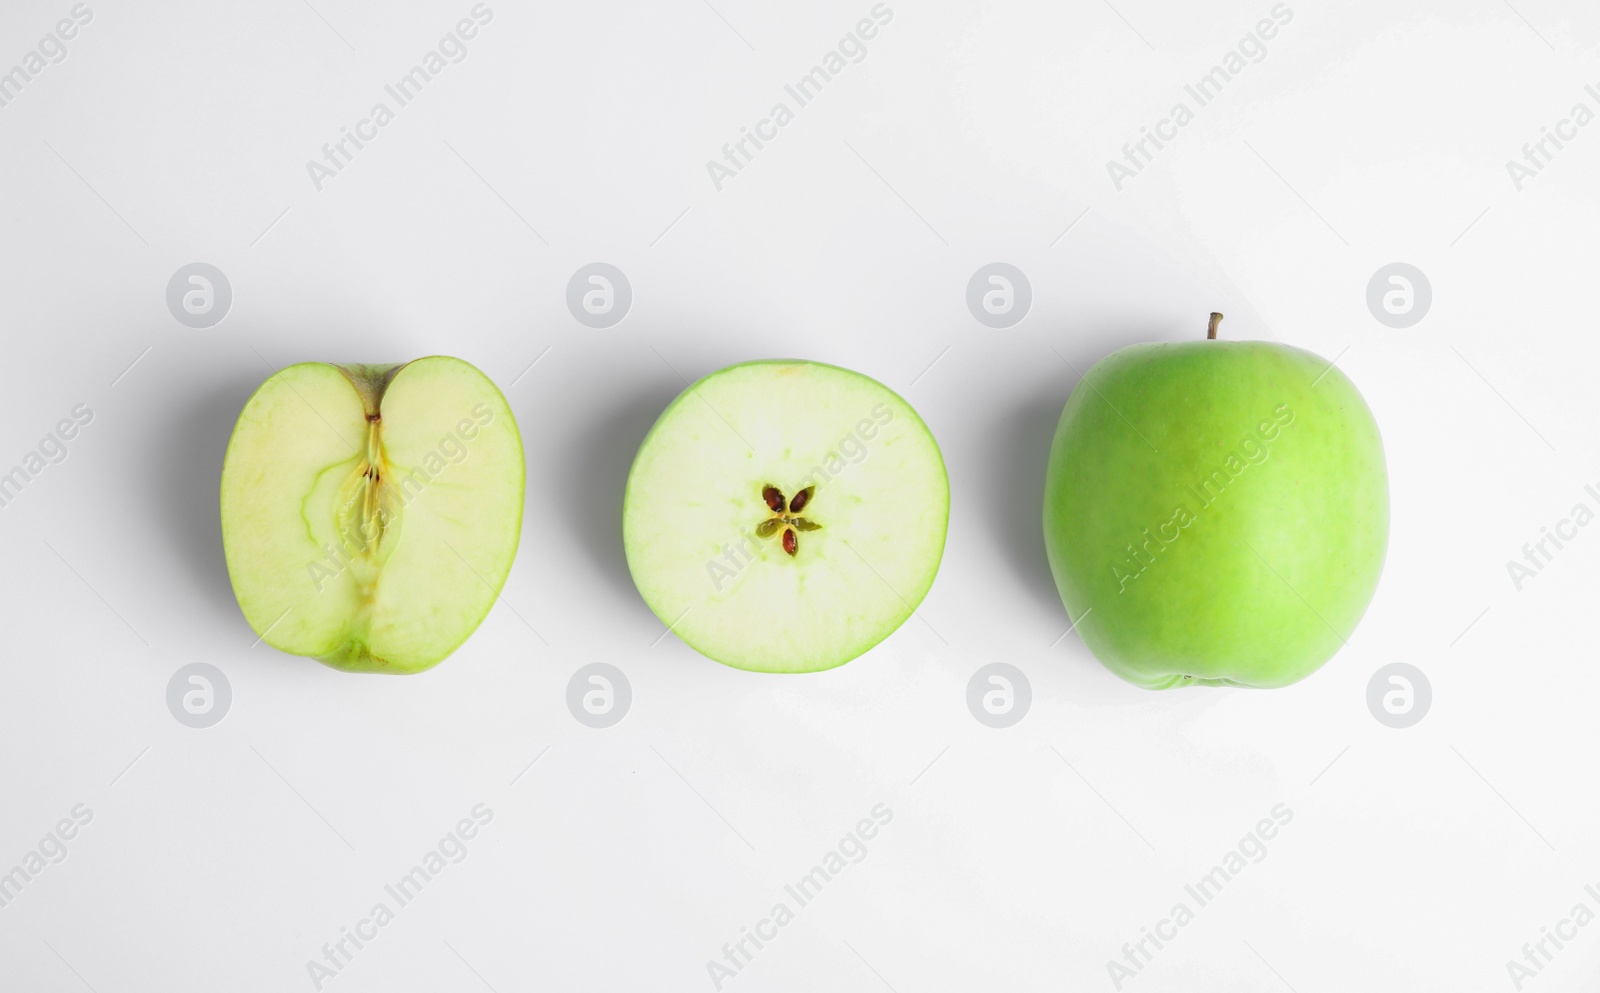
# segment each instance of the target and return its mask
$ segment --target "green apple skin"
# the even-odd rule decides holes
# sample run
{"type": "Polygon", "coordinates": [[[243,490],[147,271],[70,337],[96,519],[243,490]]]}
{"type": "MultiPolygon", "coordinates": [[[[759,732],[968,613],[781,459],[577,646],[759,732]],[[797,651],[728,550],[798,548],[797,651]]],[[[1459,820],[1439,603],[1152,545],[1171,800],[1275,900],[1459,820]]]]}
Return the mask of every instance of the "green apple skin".
{"type": "Polygon", "coordinates": [[[1143,688],[1162,689],[1185,685],[1276,687],[1301,681],[1331,658],[1351,635],[1377,587],[1389,535],[1387,474],[1378,426],[1358,390],[1340,370],[1314,353],[1273,343],[1204,341],[1136,345],[1117,351],[1090,369],[1065,406],[1054,438],[1046,479],[1043,520],[1047,556],[1064,604],[1089,650],[1113,673],[1143,688]]]}

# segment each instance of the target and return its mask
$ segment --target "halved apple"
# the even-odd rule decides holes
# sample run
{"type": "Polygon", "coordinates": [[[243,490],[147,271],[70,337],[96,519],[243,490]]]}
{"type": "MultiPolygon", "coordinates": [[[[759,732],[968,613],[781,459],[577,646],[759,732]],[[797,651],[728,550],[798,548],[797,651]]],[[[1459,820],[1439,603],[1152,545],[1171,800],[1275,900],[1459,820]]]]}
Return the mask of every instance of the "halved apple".
{"type": "Polygon", "coordinates": [[[667,408],[644,440],[630,472],[624,502],[624,545],[631,574],[646,603],[681,639],[710,658],[734,667],[769,672],[810,672],[847,663],[892,633],[912,614],[935,580],[946,536],[950,492],[942,456],[930,430],[906,401],[881,384],[859,373],[819,363],[775,360],[741,364],[713,373],[691,386],[667,408]]]}
{"type": "Polygon", "coordinates": [[[267,644],[289,653],[308,656],[345,671],[413,673],[435,666],[466,640],[487,615],[508,575],[519,543],[525,481],[524,451],[512,411],[493,382],[466,361],[437,355],[402,364],[341,366],[314,362],[288,366],[269,378],[246,403],[229,442],[221,479],[221,520],[227,565],[237,600],[248,622],[267,644]]]}

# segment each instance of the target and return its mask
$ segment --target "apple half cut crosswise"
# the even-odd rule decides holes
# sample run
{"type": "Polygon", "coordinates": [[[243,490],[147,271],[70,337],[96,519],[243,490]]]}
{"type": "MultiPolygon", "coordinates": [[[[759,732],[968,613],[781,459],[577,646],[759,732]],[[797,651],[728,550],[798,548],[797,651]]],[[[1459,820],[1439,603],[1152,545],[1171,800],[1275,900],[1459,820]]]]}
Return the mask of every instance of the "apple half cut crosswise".
{"type": "Polygon", "coordinates": [[[628,479],[623,510],[624,546],[633,580],[650,609],[684,642],[717,662],[748,670],[797,673],[828,669],[852,660],[892,633],[914,612],[935,579],[945,543],[949,503],[948,480],[939,447],[919,415],[897,394],[866,376],[833,366],[805,361],[775,360],[739,364],[708,375],[684,391],[662,414],[639,448],[628,479]]]}
{"type": "Polygon", "coordinates": [[[228,445],[221,478],[221,519],[226,560],[236,598],[248,622],[265,643],[288,653],[309,656],[343,671],[413,673],[435,666],[466,640],[488,613],[508,575],[519,543],[525,483],[524,451],[512,411],[492,381],[465,360],[436,356],[401,364],[343,366],[312,362],[287,366],[267,380],[246,403],[228,445]]]}

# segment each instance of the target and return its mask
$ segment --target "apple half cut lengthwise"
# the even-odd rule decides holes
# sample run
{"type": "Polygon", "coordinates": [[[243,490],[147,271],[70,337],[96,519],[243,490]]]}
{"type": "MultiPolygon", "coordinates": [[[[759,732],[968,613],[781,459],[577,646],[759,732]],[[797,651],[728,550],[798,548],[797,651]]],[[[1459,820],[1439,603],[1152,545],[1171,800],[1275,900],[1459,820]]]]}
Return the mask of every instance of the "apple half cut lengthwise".
{"type": "Polygon", "coordinates": [[[765,672],[812,672],[842,665],[876,645],[910,617],[931,586],[942,558],[948,521],[949,486],[940,450],[928,428],[906,400],[867,376],[826,364],[793,360],[747,362],[714,372],[689,387],[664,411],[640,446],[628,478],[623,507],[624,548],[633,580],[647,604],[671,631],[702,654],[732,667],[765,672]]]}
{"type": "Polygon", "coordinates": [[[512,412],[492,380],[460,358],[433,356],[402,364],[346,366],[309,362],[283,368],[259,387],[241,412],[226,451],[221,480],[221,525],[229,576],[241,610],[262,641],[287,653],[308,656],[345,671],[411,674],[435,666],[466,640],[487,615],[508,575],[519,543],[525,486],[524,450],[512,412]]]}

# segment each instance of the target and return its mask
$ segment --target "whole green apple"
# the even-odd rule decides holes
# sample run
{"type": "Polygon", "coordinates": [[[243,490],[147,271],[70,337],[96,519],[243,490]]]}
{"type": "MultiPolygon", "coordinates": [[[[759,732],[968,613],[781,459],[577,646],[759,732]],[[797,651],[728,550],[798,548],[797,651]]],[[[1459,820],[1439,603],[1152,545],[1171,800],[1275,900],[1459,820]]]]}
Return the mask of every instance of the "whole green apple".
{"type": "MultiPolygon", "coordinates": [[[[1114,674],[1153,690],[1193,684],[1271,687],[1291,684],[1314,672],[1347,641],[1374,593],[1382,568],[1388,535],[1388,487],[1381,438],[1372,414],[1352,382],[1333,364],[1313,353],[1275,343],[1207,341],[1125,347],[1095,365],[1069,397],[1054,438],[1046,480],[1043,519],[1048,559],[1063,602],[1087,646],[1114,674]]],[[[1222,315],[1212,314],[1211,339],[1222,315]]]]}

